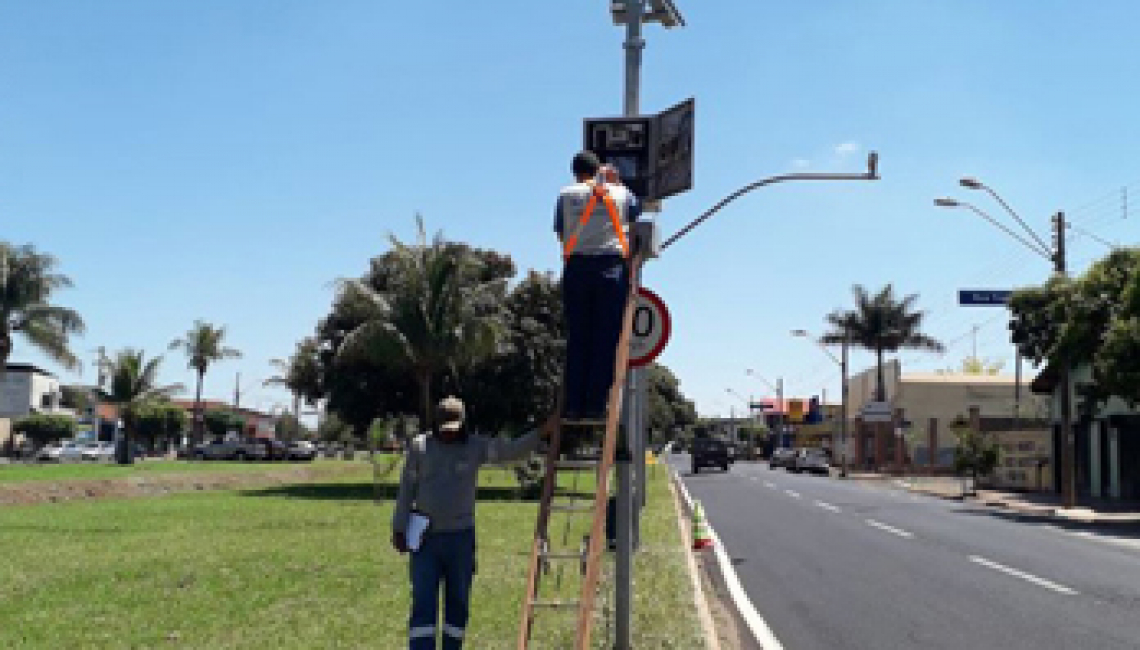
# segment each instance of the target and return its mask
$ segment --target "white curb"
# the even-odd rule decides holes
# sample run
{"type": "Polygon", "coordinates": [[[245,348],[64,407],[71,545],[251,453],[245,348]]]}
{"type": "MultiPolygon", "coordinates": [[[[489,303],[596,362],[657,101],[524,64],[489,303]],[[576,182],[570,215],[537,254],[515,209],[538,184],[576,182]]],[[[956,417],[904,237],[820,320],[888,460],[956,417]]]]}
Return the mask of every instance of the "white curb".
{"type": "MultiPolygon", "coordinates": [[[[757,643],[765,650],[783,650],[783,646],[775,636],[771,629],[757,611],[744,591],[730,559],[725,551],[724,546],[706,517],[706,527],[714,543],[714,552],[721,575],[737,610],[745,622],[757,643]]],[[[693,501],[675,469],[671,468],[671,473],[688,509],[692,511],[693,501]]]]}

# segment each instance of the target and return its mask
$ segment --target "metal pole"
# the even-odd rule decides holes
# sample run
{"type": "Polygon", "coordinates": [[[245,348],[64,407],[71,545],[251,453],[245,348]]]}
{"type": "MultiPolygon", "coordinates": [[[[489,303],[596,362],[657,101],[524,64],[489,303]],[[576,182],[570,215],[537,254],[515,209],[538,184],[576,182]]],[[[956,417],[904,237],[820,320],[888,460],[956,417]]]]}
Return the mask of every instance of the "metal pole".
{"type": "MultiPolygon", "coordinates": [[[[634,517],[631,468],[628,455],[630,444],[637,436],[639,401],[641,396],[638,387],[642,382],[640,370],[632,370],[628,375],[625,398],[632,403],[626,405],[625,419],[627,456],[617,459],[617,499],[618,511],[616,515],[617,533],[615,603],[615,647],[619,650],[629,650],[631,643],[631,627],[632,611],[631,604],[633,535],[634,517]]],[[[644,0],[625,0],[626,12],[625,69],[623,111],[624,116],[636,116],[639,112],[639,100],[641,53],[645,45],[641,35],[644,0]]],[[[640,274],[640,269],[634,269],[634,273],[640,274]]]]}
{"type": "Polygon", "coordinates": [[[778,434],[777,443],[781,448],[783,444],[785,432],[786,415],[785,410],[786,406],[784,402],[783,391],[783,381],[782,377],[777,377],[778,427],[778,434]]]}
{"type": "Polygon", "coordinates": [[[848,361],[849,335],[845,329],[841,355],[841,434],[842,444],[841,477],[847,477],[848,473],[847,448],[848,420],[848,400],[849,396],[848,383],[848,361]]]}
{"type": "MultiPolygon", "coordinates": [[[[1075,456],[1075,438],[1072,426],[1071,382],[1070,369],[1067,363],[1063,363],[1060,369],[1060,383],[1061,395],[1060,399],[1062,447],[1062,500],[1064,508],[1073,508],[1076,504],[1075,456]]],[[[1065,240],[1065,218],[1063,212],[1058,212],[1054,217],[1055,241],[1056,249],[1053,256],[1056,274],[1063,278],[1067,277],[1067,266],[1065,240]]]]}

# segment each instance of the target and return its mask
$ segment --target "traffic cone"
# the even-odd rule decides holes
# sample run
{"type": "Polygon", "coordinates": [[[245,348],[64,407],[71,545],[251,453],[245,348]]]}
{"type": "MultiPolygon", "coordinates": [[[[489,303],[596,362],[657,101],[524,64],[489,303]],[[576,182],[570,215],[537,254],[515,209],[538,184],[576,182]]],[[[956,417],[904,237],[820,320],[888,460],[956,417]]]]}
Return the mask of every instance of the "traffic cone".
{"type": "Polygon", "coordinates": [[[703,509],[699,501],[694,502],[692,519],[693,539],[693,550],[701,550],[713,547],[713,541],[704,514],[703,509]]]}

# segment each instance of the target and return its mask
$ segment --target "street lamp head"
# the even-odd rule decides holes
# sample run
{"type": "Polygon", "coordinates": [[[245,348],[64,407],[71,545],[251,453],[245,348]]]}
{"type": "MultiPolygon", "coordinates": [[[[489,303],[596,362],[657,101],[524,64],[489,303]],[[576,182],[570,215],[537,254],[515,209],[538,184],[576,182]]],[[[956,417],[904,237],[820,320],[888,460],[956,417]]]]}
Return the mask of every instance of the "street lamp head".
{"type": "Polygon", "coordinates": [[[961,203],[957,200],[952,198],[946,197],[942,197],[934,199],[934,204],[939,207],[945,207],[952,208],[961,206],[961,203]]]}
{"type": "Polygon", "coordinates": [[[801,329],[795,329],[791,331],[791,335],[797,337],[809,337],[809,333],[805,330],[801,329]]]}
{"type": "Polygon", "coordinates": [[[985,187],[983,183],[974,177],[962,177],[959,182],[962,187],[975,190],[982,189],[985,187]]]}

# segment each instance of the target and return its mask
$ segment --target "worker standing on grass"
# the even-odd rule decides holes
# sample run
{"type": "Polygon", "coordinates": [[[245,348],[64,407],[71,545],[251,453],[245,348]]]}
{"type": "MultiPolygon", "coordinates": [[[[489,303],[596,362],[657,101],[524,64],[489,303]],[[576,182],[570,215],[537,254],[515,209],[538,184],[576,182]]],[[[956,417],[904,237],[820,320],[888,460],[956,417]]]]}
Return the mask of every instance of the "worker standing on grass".
{"type": "Polygon", "coordinates": [[[442,629],[442,650],[458,650],[462,646],[469,614],[470,591],[476,564],[476,545],[474,515],[480,465],[521,459],[536,449],[540,438],[548,438],[557,423],[557,415],[551,416],[540,430],[511,441],[469,434],[464,426],[465,410],[463,402],[454,396],[440,400],[436,414],[437,427],[434,434],[422,434],[414,438],[407,450],[392,522],[392,544],[399,553],[411,552],[410,565],[412,600],[409,627],[409,650],[435,650],[436,646],[440,585],[443,585],[444,613],[442,629]]]}
{"type": "Polygon", "coordinates": [[[604,421],[608,393],[614,378],[615,362],[625,303],[630,287],[629,226],[641,214],[637,199],[620,181],[615,170],[603,166],[593,152],[583,151],[574,156],[571,169],[577,182],[562,189],[556,203],[554,229],[562,245],[565,264],[561,286],[567,344],[564,383],[564,423],[604,421]]]}

